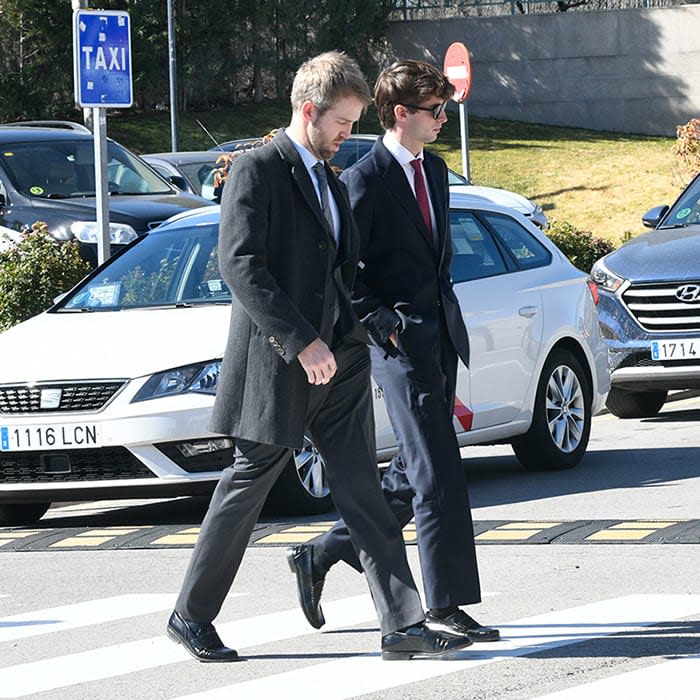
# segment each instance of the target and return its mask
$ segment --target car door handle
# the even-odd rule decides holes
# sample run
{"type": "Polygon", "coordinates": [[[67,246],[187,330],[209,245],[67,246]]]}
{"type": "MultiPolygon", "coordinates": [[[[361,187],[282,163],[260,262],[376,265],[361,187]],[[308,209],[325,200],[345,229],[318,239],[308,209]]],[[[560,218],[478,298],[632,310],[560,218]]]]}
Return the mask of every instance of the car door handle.
{"type": "Polygon", "coordinates": [[[519,315],[528,318],[530,318],[537,314],[538,309],[536,306],[524,306],[519,309],[519,315]]]}

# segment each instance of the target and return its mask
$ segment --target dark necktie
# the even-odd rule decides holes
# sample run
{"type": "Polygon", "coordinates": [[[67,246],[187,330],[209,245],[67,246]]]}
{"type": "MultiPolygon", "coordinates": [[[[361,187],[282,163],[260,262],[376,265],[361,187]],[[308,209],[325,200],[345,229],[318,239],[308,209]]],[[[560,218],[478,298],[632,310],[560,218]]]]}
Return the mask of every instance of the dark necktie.
{"type": "Polygon", "coordinates": [[[429,201],[423,173],[422,164],[420,159],[413,159],[410,163],[414,171],[414,180],[415,194],[419,208],[426,226],[431,244],[435,247],[435,242],[431,218],[429,201]]]}
{"type": "Polygon", "coordinates": [[[335,229],[329,201],[328,188],[328,182],[327,175],[323,162],[319,161],[312,168],[317,178],[319,186],[322,210],[330,231],[336,241],[335,229]]]}

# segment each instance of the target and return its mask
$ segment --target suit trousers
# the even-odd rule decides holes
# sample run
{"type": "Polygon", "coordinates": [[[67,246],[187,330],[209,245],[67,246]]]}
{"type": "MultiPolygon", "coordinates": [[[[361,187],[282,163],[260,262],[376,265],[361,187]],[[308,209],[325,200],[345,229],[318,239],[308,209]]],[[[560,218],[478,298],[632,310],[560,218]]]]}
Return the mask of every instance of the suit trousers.
{"type": "MultiPolygon", "coordinates": [[[[441,319],[429,331],[430,323],[416,324],[399,335],[399,354],[389,358],[381,348],[372,347],[372,372],[376,382],[382,388],[389,417],[398,441],[399,451],[383,476],[382,487],[386,500],[403,528],[414,516],[427,608],[441,608],[480,602],[481,596],[467,481],[453,425],[457,364],[457,356],[445,325],[441,319]]],[[[312,542],[318,547],[319,563],[329,567],[340,559],[362,571],[362,566],[352,547],[345,522],[341,519],[331,530],[312,542]]]]}
{"type": "MultiPolygon", "coordinates": [[[[347,525],[350,545],[359,553],[359,562],[366,575],[383,635],[424,620],[424,611],[407,560],[400,527],[382,495],[376,457],[371,394],[369,354],[365,345],[340,341],[333,346],[337,367],[336,375],[326,386],[312,386],[306,424],[317,448],[325,460],[334,503],[347,525]]],[[[255,524],[268,494],[281,472],[293,457],[293,451],[287,447],[237,440],[235,463],[225,470],[214,492],[175,607],[185,617],[200,622],[211,622],[218,614],[238,570],[255,524]]]]}

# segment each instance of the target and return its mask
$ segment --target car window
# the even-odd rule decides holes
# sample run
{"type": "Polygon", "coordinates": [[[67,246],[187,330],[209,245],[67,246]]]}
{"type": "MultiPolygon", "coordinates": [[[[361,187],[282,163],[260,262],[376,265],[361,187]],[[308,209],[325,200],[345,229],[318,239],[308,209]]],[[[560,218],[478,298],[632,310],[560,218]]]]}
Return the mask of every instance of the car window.
{"type": "Polygon", "coordinates": [[[141,308],[167,305],[213,303],[228,303],[231,299],[230,291],[220,275],[217,256],[218,225],[210,225],[191,229],[151,233],[86,282],[61,304],[62,309],[70,311],[76,310],[109,311],[128,308],[141,308]]]}
{"type": "Polygon", "coordinates": [[[484,211],[479,214],[496,232],[501,242],[510,253],[518,267],[522,269],[529,269],[544,266],[551,262],[551,254],[544,245],[539,242],[530,232],[517,221],[508,215],[484,211]]]}
{"type": "Polygon", "coordinates": [[[506,273],[508,269],[502,254],[488,229],[477,217],[472,211],[452,210],[450,214],[450,227],[454,254],[451,269],[452,278],[455,283],[506,273]]]}
{"type": "Polygon", "coordinates": [[[679,197],[667,215],[664,220],[663,228],[696,223],[700,222],[700,176],[696,178],[679,197]]]}
{"type": "MultiPolygon", "coordinates": [[[[35,141],[16,143],[6,146],[0,153],[0,160],[15,188],[27,196],[41,198],[61,198],[95,196],[94,144],[90,139],[77,140],[35,141]]],[[[167,183],[143,165],[141,161],[114,142],[108,142],[108,187],[111,194],[137,194],[168,193],[172,191],[167,183]]]]}

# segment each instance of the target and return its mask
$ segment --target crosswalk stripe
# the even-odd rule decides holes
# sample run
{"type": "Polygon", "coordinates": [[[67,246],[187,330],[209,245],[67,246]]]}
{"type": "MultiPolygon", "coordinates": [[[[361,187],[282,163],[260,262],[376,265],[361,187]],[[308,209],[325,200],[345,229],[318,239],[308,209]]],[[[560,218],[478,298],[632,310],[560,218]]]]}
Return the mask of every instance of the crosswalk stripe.
{"type": "Polygon", "coordinates": [[[238,700],[258,700],[262,697],[283,697],[287,700],[314,697],[319,688],[323,688],[323,700],[342,700],[465,670],[506,659],[613,634],[630,631],[666,620],[690,616],[700,611],[700,595],[635,595],[600,602],[528,618],[499,626],[505,638],[501,642],[473,647],[455,654],[448,660],[426,660],[407,662],[382,662],[379,653],[362,655],[306,667],[292,671],[180,697],[176,700],[222,700],[234,697],[238,700]]]}
{"type": "Polygon", "coordinates": [[[679,659],[675,659],[602,679],[539,697],[535,700],[589,700],[594,697],[605,698],[616,697],[621,698],[632,697],[636,700],[655,700],[672,695],[680,700],[686,698],[697,697],[698,680],[700,676],[700,654],[679,659]]]}
{"type": "MultiPolygon", "coordinates": [[[[0,698],[15,698],[59,688],[131,673],[183,661],[190,658],[183,648],[169,640],[164,634],[157,637],[105,647],[0,669],[0,698]]],[[[300,610],[295,609],[217,625],[217,629],[223,638],[244,640],[247,646],[257,646],[313,633],[300,610]]],[[[324,611],[332,620],[332,625],[327,629],[339,629],[375,619],[376,615],[369,596],[361,595],[324,604],[324,611]]]]}
{"type": "Polygon", "coordinates": [[[171,609],[174,604],[176,595],[170,594],[131,594],[63,606],[0,618],[0,642],[4,642],[111,621],[171,609]]]}

